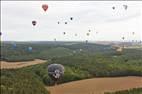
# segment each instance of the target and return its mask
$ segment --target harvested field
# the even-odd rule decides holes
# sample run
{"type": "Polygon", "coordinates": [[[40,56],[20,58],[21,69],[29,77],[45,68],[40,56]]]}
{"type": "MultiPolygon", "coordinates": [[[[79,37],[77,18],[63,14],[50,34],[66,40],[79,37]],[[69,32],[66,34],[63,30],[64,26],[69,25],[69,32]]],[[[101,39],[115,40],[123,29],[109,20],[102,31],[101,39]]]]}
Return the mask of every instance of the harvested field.
{"type": "Polygon", "coordinates": [[[62,84],[57,86],[48,87],[47,89],[52,93],[50,94],[103,94],[105,92],[110,92],[122,90],[133,88],[142,87],[142,77],[138,77],[130,76],[128,77],[118,77],[110,78],[112,77],[104,78],[96,78],[84,80],[71,82],[69,83],[62,84]]]}
{"type": "Polygon", "coordinates": [[[11,62],[1,61],[0,64],[1,65],[0,69],[13,69],[20,68],[33,65],[38,64],[40,64],[46,62],[46,60],[35,59],[34,61],[30,61],[16,62],[11,62]]]}

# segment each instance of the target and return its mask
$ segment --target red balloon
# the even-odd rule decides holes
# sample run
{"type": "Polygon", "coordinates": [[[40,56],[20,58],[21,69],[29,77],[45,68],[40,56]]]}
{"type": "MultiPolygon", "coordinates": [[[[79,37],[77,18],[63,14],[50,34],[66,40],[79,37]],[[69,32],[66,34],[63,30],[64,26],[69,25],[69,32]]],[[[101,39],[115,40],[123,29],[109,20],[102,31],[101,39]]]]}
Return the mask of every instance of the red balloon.
{"type": "Polygon", "coordinates": [[[48,7],[48,5],[47,4],[43,4],[42,7],[45,12],[47,11],[48,7]]]}
{"type": "Polygon", "coordinates": [[[37,22],[36,21],[32,21],[33,26],[35,26],[37,22]]]}

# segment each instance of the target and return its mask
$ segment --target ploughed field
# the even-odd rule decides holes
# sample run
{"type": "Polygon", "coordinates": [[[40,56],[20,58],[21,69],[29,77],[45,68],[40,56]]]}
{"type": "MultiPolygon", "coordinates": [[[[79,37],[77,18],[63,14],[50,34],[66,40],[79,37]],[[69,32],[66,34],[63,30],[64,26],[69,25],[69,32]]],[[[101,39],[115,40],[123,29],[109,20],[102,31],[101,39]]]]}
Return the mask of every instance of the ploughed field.
{"type": "Polygon", "coordinates": [[[0,64],[1,65],[0,69],[13,69],[25,67],[37,64],[41,64],[47,61],[45,60],[36,59],[32,61],[30,61],[16,62],[11,62],[1,61],[0,64]]]}
{"type": "Polygon", "coordinates": [[[104,92],[113,92],[121,90],[125,90],[133,88],[137,88],[142,87],[142,77],[129,76],[127,77],[116,77],[112,78],[114,77],[100,78],[96,78],[84,80],[76,81],[63,84],[55,86],[52,86],[47,88],[51,93],[52,94],[104,94],[104,92]]]}

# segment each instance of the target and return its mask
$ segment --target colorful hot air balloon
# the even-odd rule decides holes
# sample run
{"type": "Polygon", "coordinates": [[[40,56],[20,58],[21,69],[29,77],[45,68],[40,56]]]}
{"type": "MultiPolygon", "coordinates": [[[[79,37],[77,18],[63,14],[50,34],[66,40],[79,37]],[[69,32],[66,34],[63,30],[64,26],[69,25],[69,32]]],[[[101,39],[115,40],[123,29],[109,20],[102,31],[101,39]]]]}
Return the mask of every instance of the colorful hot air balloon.
{"type": "Polygon", "coordinates": [[[42,7],[45,12],[47,11],[48,7],[48,5],[47,4],[43,4],[42,7]]]}
{"type": "Polygon", "coordinates": [[[63,77],[64,73],[65,70],[63,65],[59,64],[51,64],[47,66],[48,72],[49,77],[53,80],[54,80],[56,86],[58,80],[63,77]]]}
{"type": "Polygon", "coordinates": [[[35,26],[37,22],[36,21],[32,21],[32,25],[35,26]]]}

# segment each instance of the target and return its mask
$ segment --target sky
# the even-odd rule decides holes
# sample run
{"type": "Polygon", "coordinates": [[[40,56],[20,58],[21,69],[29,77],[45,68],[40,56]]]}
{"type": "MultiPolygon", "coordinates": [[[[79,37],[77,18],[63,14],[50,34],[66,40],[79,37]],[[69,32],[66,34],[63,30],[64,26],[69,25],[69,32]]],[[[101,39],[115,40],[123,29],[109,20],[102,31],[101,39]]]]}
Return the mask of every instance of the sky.
{"type": "Polygon", "coordinates": [[[1,30],[2,34],[1,39],[3,41],[52,41],[56,38],[56,41],[86,41],[84,40],[93,41],[123,41],[142,40],[142,1],[1,1],[1,30]],[[48,4],[48,9],[45,13],[42,8],[42,4],[48,4]],[[33,27],[32,22],[34,19],[37,23],[35,27],[34,25],[33,27]],[[127,10],[124,9],[123,5],[127,5],[128,6],[127,10]],[[87,36],[88,30],[92,30],[89,32],[89,36],[87,36]],[[113,11],[112,7],[114,6],[116,7],[113,11]],[[73,17],[73,20],[70,20],[70,17],[73,17]],[[125,40],[122,40],[122,37],[125,37],[125,40]],[[64,36],[63,32],[67,32],[64,36]],[[59,20],[60,24],[57,23],[59,20]],[[69,24],[64,24],[66,22],[69,24]],[[77,36],[74,35],[77,34],[77,36]]]}

